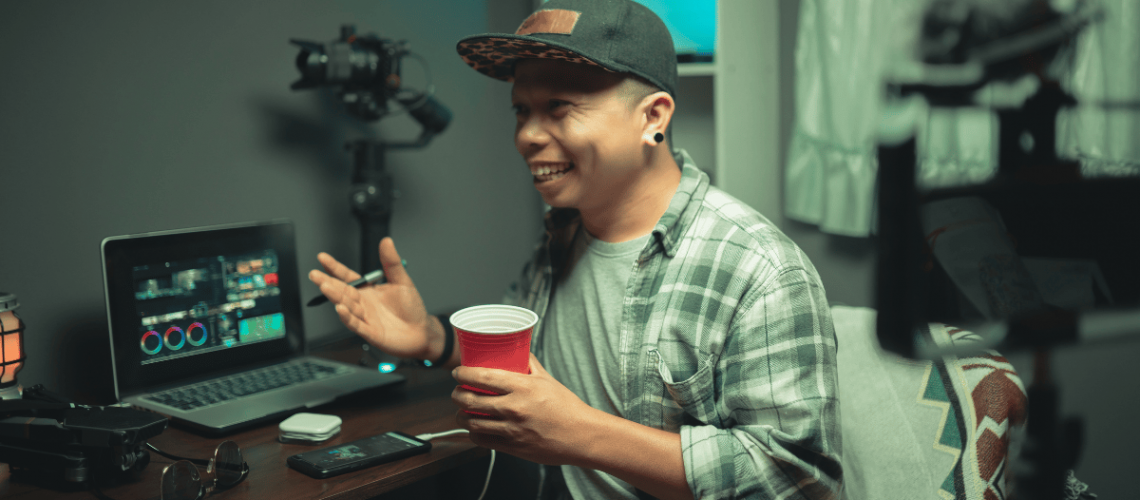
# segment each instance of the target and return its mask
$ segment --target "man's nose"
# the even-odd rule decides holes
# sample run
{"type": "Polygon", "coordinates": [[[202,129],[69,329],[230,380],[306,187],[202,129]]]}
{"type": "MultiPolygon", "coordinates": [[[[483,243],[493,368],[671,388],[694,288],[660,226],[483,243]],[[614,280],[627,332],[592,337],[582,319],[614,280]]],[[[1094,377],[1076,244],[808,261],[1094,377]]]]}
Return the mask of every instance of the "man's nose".
{"type": "Polygon", "coordinates": [[[536,118],[529,118],[520,124],[516,133],[516,143],[517,147],[520,151],[524,151],[536,148],[540,148],[550,141],[550,136],[543,126],[542,121],[536,118]]]}

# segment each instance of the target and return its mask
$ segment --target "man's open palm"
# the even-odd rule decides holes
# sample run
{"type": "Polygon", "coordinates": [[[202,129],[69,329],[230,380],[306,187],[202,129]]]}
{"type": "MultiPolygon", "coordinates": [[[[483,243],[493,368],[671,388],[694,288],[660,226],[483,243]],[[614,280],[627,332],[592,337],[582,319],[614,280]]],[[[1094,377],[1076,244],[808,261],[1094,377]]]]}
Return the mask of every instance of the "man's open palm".
{"type": "Polygon", "coordinates": [[[421,358],[427,354],[430,319],[419,293],[403,266],[391,238],[386,238],[380,243],[379,254],[388,283],[357,288],[349,287],[347,283],[360,278],[359,274],[338,261],[329,254],[322,252],[317,257],[326,271],[312,270],[308,276],[335,306],[340,319],[347,327],[384,352],[399,357],[421,358]]]}

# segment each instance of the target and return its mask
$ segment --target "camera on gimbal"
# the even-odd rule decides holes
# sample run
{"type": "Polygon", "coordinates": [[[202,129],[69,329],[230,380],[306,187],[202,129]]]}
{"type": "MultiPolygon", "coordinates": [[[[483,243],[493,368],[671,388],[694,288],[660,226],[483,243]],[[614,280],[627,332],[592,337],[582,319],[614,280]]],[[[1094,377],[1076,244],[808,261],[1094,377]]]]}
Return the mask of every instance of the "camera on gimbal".
{"type": "Polygon", "coordinates": [[[405,40],[396,41],[371,35],[357,35],[353,25],[342,25],[340,38],[327,44],[291,39],[290,42],[302,48],[296,58],[296,66],[303,76],[291,85],[292,90],[311,89],[326,86],[338,87],[340,98],[351,114],[365,121],[375,121],[389,113],[389,101],[399,102],[424,128],[425,133],[437,134],[446,128],[451,118],[450,111],[433,99],[430,90],[418,92],[402,89],[401,69],[403,58],[412,55],[405,40]]]}
{"type": "Polygon", "coordinates": [[[448,126],[452,117],[450,110],[434,98],[430,75],[425,90],[404,89],[401,74],[402,60],[408,56],[418,59],[428,74],[427,61],[410,51],[406,40],[395,41],[371,35],[357,35],[354,25],[342,25],[340,38],[327,44],[291,39],[291,43],[302,48],[295,61],[302,77],[290,86],[294,91],[324,87],[335,89],[351,115],[366,121],[376,121],[389,114],[389,103],[396,102],[423,128],[417,140],[395,142],[357,138],[346,145],[353,157],[352,185],[349,190],[349,204],[361,227],[360,250],[361,265],[358,270],[362,275],[381,268],[377,250],[380,241],[389,234],[389,225],[394,195],[393,181],[385,168],[385,152],[391,149],[418,149],[424,147],[448,126]]]}

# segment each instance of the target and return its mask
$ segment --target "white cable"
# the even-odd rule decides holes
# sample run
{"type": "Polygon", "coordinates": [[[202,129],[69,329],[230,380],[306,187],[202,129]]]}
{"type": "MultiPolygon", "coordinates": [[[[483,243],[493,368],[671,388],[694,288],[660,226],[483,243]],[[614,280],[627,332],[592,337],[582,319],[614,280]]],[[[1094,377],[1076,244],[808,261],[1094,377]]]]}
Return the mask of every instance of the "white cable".
{"type": "MultiPolygon", "coordinates": [[[[465,429],[456,429],[437,433],[426,433],[414,436],[419,440],[426,441],[440,437],[459,434],[467,434],[470,432],[465,429]]],[[[488,488],[496,456],[496,452],[492,448],[491,453],[491,457],[485,482],[481,493],[477,500],[482,500],[488,488]]]]}
{"type": "Polygon", "coordinates": [[[495,450],[493,448],[491,451],[491,459],[489,464],[488,471],[484,486],[482,492],[477,500],[482,500],[487,490],[491,476],[495,460],[496,454],[495,450]]]}
{"type": "Polygon", "coordinates": [[[415,436],[418,439],[425,441],[429,441],[436,438],[451,435],[462,434],[466,434],[470,432],[465,429],[455,429],[453,430],[437,433],[427,433],[415,436]]]}

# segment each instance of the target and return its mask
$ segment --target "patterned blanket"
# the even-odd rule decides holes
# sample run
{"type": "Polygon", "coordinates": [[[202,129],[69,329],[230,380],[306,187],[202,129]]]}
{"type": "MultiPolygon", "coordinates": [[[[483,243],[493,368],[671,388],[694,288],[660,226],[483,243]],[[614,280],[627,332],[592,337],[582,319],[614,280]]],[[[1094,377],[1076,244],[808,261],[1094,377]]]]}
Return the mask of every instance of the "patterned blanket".
{"type": "MultiPolygon", "coordinates": [[[[1010,462],[1018,453],[1025,434],[1027,394],[1015,367],[997,351],[983,351],[971,356],[950,356],[934,362],[909,360],[880,349],[876,329],[876,310],[837,305],[830,308],[839,344],[839,392],[842,433],[842,465],[844,469],[844,499],[877,500],[1002,500],[1015,498],[1010,462]]],[[[981,339],[968,331],[932,322],[919,336],[940,346],[974,343],[981,339]]],[[[1066,480],[1065,500],[1085,500],[1098,498],[1069,470],[1066,480]]]]}
{"type": "MultiPolygon", "coordinates": [[[[1017,457],[1024,434],[1026,419],[1026,394],[1023,382],[1007,359],[993,350],[966,357],[946,357],[935,362],[905,359],[882,350],[877,342],[874,309],[834,306],[832,311],[838,343],[845,499],[902,499],[1003,500],[1011,497],[1014,488],[1009,457],[1017,457]]],[[[921,336],[938,345],[959,345],[980,340],[974,333],[933,322],[921,336]]],[[[1087,493],[1087,487],[1070,475],[1071,498],[1096,498],[1087,493]]]]}

